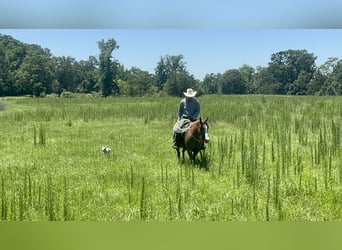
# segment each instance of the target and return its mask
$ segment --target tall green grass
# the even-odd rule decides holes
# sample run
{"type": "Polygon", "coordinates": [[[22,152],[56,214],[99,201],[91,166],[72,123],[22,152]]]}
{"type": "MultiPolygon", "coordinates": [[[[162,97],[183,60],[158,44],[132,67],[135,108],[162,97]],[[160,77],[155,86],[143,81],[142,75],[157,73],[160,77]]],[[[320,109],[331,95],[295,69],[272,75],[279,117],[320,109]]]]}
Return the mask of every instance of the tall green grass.
{"type": "Polygon", "coordinates": [[[101,221],[166,221],[171,220],[194,221],[248,221],[301,220],[310,221],[341,220],[342,164],[341,141],[342,97],[240,96],[205,96],[199,98],[202,108],[201,117],[209,117],[209,132],[211,140],[205,153],[193,166],[187,159],[183,164],[178,162],[172,146],[172,128],[175,121],[179,99],[170,97],[150,98],[32,98],[4,98],[2,102],[6,104],[6,109],[0,113],[0,221],[44,221],[48,220],[101,221]],[[113,151],[109,154],[103,154],[100,150],[102,146],[110,146],[113,151]]]}

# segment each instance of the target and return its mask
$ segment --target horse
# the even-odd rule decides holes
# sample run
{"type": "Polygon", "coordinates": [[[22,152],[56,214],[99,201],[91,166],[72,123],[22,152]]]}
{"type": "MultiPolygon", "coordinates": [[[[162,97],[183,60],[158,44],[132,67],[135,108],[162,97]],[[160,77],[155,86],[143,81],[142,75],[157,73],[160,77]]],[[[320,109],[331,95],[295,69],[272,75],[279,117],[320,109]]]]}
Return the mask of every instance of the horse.
{"type": "Polygon", "coordinates": [[[208,133],[209,126],[207,122],[208,118],[207,118],[203,120],[200,118],[201,119],[191,122],[189,127],[180,137],[179,146],[181,146],[177,149],[177,156],[179,160],[180,158],[180,148],[182,148],[182,158],[184,162],[184,152],[187,151],[190,158],[190,160],[194,162],[197,155],[200,151],[205,149],[205,145],[204,144],[209,142],[210,139],[208,133]]]}

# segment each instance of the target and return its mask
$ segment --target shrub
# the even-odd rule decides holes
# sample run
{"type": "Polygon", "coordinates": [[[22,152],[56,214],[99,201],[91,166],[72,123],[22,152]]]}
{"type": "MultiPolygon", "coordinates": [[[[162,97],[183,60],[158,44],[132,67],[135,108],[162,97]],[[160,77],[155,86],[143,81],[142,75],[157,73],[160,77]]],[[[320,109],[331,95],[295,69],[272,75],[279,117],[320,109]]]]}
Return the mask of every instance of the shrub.
{"type": "Polygon", "coordinates": [[[74,96],[75,98],[74,93],[67,91],[63,91],[60,97],[65,98],[74,98],[74,96]]]}

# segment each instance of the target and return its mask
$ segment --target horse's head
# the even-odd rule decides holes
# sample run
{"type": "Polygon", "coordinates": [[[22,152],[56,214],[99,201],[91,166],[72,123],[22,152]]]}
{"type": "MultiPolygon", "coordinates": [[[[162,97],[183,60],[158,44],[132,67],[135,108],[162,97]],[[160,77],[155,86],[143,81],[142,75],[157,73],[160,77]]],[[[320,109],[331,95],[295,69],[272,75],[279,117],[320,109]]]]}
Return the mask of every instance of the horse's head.
{"type": "Polygon", "coordinates": [[[202,119],[201,117],[199,121],[199,122],[202,136],[203,140],[205,143],[209,143],[209,141],[210,139],[208,134],[209,126],[207,122],[208,121],[208,117],[203,120],[202,119]]]}

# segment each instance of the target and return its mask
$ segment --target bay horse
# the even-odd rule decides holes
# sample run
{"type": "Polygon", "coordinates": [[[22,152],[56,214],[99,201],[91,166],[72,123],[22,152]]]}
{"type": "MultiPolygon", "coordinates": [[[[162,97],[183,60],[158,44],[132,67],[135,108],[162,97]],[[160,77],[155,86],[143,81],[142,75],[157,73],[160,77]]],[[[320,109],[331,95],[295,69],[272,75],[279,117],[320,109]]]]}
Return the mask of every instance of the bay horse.
{"type": "MultiPolygon", "coordinates": [[[[190,158],[190,160],[194,162],[197,155],[201,150],[204,150],[205,146],[204,144],[209,142],[210,139],[208,133],[209,126],[207,122],[208,118],[208,117],[202,121],[201,117],[200,119],[190,123],[189,129],[181,135],[179,143],[179,145],[182,149],[182,157],[184,162],[184,152],[187,151],[190,158]]],[[[180,158],[180,148],[177,149],[177,156],[179,160],[180,158]]]]}

